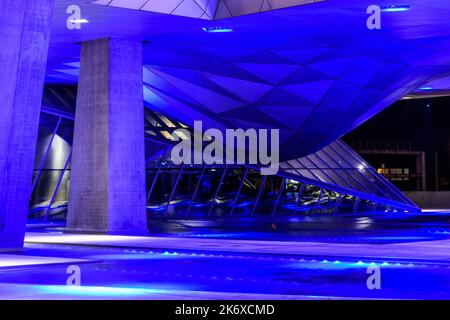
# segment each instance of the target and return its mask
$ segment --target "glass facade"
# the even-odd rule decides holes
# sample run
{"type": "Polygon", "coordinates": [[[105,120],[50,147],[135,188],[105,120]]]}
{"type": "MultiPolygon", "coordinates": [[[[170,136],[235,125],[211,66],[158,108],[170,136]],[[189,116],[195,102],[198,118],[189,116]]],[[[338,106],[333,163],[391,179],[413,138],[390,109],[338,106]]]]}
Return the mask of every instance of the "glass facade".
{"type": "MultiPolygon", "coordinates": [[[[268,216],[291,216],[309,214],[328,214],[382,210],[415,211],[419,210],[415,205],[343,142],[338,140],[311,155],[281,163],[279,174],[272,176],[261,176],[258,167],[237,165],[174,165],[170,158],[172,132],[178,128],[188,128],[186,125],[145,108],[147,209],[149,215],[156,219],[202,219],[268,216]]],[[[33,190],[30,201],[30,217],[40,219],[59,218],[63,219],[68,202],[68,191],[70,187],[70,161],[76,93],[74,89],[62,87],[57,89],[48,87],[44,94],[33,180],[33,190]]]]}

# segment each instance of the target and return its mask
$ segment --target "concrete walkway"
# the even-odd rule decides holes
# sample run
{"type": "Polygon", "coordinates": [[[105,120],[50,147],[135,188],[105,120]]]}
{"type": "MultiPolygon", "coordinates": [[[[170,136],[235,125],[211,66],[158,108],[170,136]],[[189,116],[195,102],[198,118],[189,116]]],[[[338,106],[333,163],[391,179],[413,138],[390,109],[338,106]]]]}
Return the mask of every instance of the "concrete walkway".
{"type": "Polygon", "coordinates": [[[276,254],[329,257],[344,257],[358,259],[403,260],[450,263],[450,239],[444,240],[390,244],[355,244],[333,243],[306,242],[270,241],[244,240],[204,239],[157,237],[120,236],[106,235],[82,235],[55,233],[48,234],[38,233],[27,233],[25,240],[28,243],[60,244],[94,246],[175,250],[202,251],[215,251],[241,253],[276,254]]]}
{"type": "Polygon", "coordinates": [[[130,288],[108,287],[91,287],[87,286],[75,287],[70,287],[62,285],[30,285],[20,284],[0,283],[0,299],[15,300],[117,300],[125,299],[140,300],[197,300],[201,299],[210,300],[337,300],[335,299],[344,300],[349,299],[354,300],[358,298],[349,298],[321,296],[290,295],[265,294],[222,292],[198,291],[170,290],[154,290],[147,288],[130,288]]]}
{"type": "Polygon", "coordinates": [[[52,257],[29,256],[0,253],[0,268],[24,267],[29,266],[41,266],[45,265],[68,264],[74,264],[90,262],[89,260],[77,259],[56,258],[52,257]]]}

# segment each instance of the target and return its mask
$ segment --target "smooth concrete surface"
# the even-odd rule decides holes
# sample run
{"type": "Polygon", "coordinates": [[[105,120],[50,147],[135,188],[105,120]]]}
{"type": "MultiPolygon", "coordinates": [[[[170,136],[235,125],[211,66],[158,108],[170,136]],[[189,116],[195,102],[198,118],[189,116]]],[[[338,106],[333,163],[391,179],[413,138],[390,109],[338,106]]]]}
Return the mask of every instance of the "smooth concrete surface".
{"type": "Polygon", "coordinates": [[[89,287],[85,286],[79,287],[69,287],[62,285],[53,285],[49,286],[39,285],[25,285],[5,283],[0,283],[0,299],[17,300],[103,300],[101,299],[112,300],[128,299],[139,300],[333,300],[337,299],[341,300],[346,299],[353,300],[358,298],[350,298],[319,296],[297,295],[266,294],[222,292],[198,291],[178,290],[156,290],[139,288],[135,289],[131,288],[105,287],[89,287]]]}
{"type": "Polygon", "coordinates": [[[67,227],[69,231],[114,233],[127,232],[146,232],[145,183],[145,163],[142,77],[142,46],[140,42],[109,38],[89,41],[82,44],[81,53],[81,64],[78,88],[71,173],[67,227]]]}
{"type": "Polygon", "coordinates": [[[443,240],[387,244],[361,244],[308,242],[290,241],[229,240],[204,239],[157,237],[116,236],[106,235],[82,235],[60,234],[27,233],[25,242],[30,243],[67,244],[74,245],[124,247],[152,249],[179,250],[212,251],[267,254],[279,254],[329,257],[343,257],[359,259],[382,259],[450,262],[450,239],[443,240]]]}
{"type": "Polygon", "coordinates": [[[10,254],[0,254],[0,268],[22,267],[27,266],[39,266],[48,265],[63,264],[84,263],[90,260],[78,259],[71,259],[63,258],[47,257],[33,256],[10,254]]]}
{"type": "Polygon", "coordinates": [[[31,189],[31,184],[42,96],[54,2],[53,0],[16,1],[11,0],[1,0],[0,5],[0,99],[1,103],[0,110],[0,248],[22,248],[31,189]]]}
{"type": "Polygon", "coordinates": [[[415,191],[413,192],[404,192],[406,196],[410,199],[420,207],[426,209],[437,209],[450,208],[450,191],[415,191]]]}

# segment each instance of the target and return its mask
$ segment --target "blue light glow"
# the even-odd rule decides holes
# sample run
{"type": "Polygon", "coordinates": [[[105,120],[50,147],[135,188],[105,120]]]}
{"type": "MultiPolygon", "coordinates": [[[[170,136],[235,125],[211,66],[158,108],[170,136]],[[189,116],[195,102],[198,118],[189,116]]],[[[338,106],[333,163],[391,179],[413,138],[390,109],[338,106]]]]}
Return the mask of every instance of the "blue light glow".
{"type": "Polygon", "coordinates": [[[428,90],[433,90],[433,88],[431,87],[421,87],[423,88],[419,88],[419,90],[427,91],[428,90]]]}
{"type": "Polygon", "coordinates": [[[37,285],[33,287],[41,292],[49,294],[65,295],[74,296],[105,297],[122,297],[130,296],[143,295],[156,294],[164,292],[163,290],[159,290],[146,288],[120,287],[112,287],[90,286],[72,286],[50,285],[37,285]]]}
{"type": "Polygon", "coordinates": [[[381,7],[381,11],[386,12],[402,12],[409,11],[410,9],[410,5],[392,5],[390,6],[383,6],[381,7]]]}
{"type": "Polygon", "coordinates": [[[78,24],[84,23],[88,23],[90,22],[86,19],[74,19],[70,20],[70,22],[78,24]]]}
{"type": "Polygon", "coordinates": [[[203,31],[213,33],[228,33],[233,32],[233,29],[225,27],[206,27],[202,28],[203,31]]]}

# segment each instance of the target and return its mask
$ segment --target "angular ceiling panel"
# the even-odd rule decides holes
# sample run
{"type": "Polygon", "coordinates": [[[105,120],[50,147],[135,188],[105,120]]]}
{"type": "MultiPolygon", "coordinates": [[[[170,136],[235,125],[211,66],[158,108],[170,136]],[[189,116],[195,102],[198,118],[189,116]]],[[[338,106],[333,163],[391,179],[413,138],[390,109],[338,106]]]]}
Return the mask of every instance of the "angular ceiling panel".
{"type": "Polygon", "coordinates": [[[154,12],[174,15],[211,20],[216,20],[244,15],[267,11],[294,6],[309,4],[311,3],[324,1],[326,0],[106,0],[91,1],[93,4],[154,12]]]}
{"type": "Polygon", "coordinates": [[[273,88],[270,86],[254,82],[252,82],[235,78],[232,78],[209,74],[205,74],[206,77],[218,85],[227,90],[232,94],[240,98],[248,103],[251,103],[256,101],[262,96],[268,92],[273,88]]]}
{"type": "Polygon", "coordinates": [[[320,102],[325,94],[333,83],[333,81],[328,81],[308,82],[306,83],[289,85],[283,86],[284,89],[310,102],[311,103],[316,104],[320,102]]]}
{"type": "Polygon", "coordinates": [[[299,67],[295,65],[271,64],[266,64],[262,67],[260,64],[246,63],[237,63],[237,65],[264,80],[273,84],[276,84],[284,80],[299,67]]]}
{"type": "Polygon", "coordinates": [[[290,106],[260,106],[259,109],[263,112],[280,121],[291,128],[296,130],[300,128],[309,115],[313,111],[314,107],[304,107],[302,108],[290,106]]]}
{"type": "MultiPolygon", "coordinates": [[[[450,18],[450,2],[437,0],[407,0],[412,9],[405,12],[383,12],[382,30],[371,31],[366,28],[366,8],[374,2],[367,0],[341,0],[317,1],[309,5],[299,5],[315,1],[277,0],[135,0],[122,1],[116,0],[88,2],[78,0],[74,3],[83,4],[83,16],[91,20],[79,30],[67,30],[65,23],[66,13],[57,9],[50,43],[47,81],[51,83],[75,83],[78,76],[79,42],[102,37],[127,37],[143,40],[144,84],[153,94],[146,93],[147,105],[155,104],[176,119],[180,118],[185,122],[198,120],[228,128],[239,127],[243,121],[267,128],[271,123],[279,127],[283,137],[292,137],[280,149],[282,159],[291,159],[313,153],[368,119],[405,95],[450,74],[450,18]],[[228,33],[205,32],[204,27],[227,27],[228,33]],[[223,21],[205,21],[200,19],[216,20],[220,17],[234,17],[223,21]],[[264,11],[260,14],[247,14],[264,11]]],[[[393,5],[391,0],[379,0],[379,5],[393,5]]],[[[56,0],[57,8],[63,7],[64,0],[56,0]]]]}

